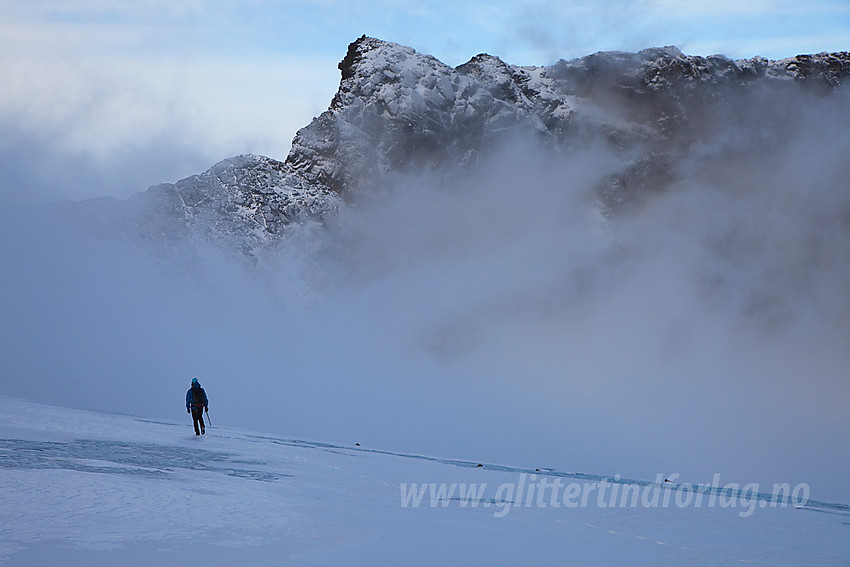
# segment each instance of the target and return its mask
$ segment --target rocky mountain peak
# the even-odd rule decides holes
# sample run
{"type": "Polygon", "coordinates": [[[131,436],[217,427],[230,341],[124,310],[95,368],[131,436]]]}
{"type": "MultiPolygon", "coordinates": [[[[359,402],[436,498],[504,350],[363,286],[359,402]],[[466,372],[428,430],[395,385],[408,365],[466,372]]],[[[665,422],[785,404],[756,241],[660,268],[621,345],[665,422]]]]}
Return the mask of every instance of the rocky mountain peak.
{"type": "MultiPolygon", "coordinates": [[[[518,67],[483,52],[455,69],[410,47],[363,36],[352,43],[339,66],[342,82],[328,109],[297,133],[285,162],[254,155],[238,156],[218,163],[205,172],[151,189],[145,198],[156,203],[157,214],[215,241],[237,240],[239,249],[248,250],[274,242],[294,223],[320,221],[360,195],[384,184],[396,174],[439,172],[448,175],[476,166],[494,147],[518,134],[561,152],[599,143],[620,154],[626,166],[600,182],[599,203],[606,212],[613,212],[650,191],[661,191],[676,179],[676,159],[727,120],[754,120],[746,107],[729,102],[750,99],[753,109],[760,108],[753,94],[757,85],[768,99],[778,90],[800,89],[826,94],[845,84],[850,76],[850,56],[847,52],[804,55],[772,62],[760,57],[735,61],[723,56],[689,56],[672,46],[646,49],[637,53],[602,52],[542,67],[518,67]]],[[[771,121],[753,129],[771,129],[771,121]]]]}

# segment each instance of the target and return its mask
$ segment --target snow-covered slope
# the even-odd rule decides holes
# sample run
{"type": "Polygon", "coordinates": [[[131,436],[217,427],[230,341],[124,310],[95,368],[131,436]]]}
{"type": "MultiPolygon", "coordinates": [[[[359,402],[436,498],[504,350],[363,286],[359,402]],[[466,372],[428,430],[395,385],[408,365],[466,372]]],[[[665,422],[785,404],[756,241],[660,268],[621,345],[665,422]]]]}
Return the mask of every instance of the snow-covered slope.
{"type": "Polygon", "coordinates": [[[162,247],[174,246],[184,239],[193,238],[226,250],[232,249],[248,255],[274,242],[286,233],[289,228],[307,223],[321,223],[325,216],[336,213],[343,203],[339,195],[325,188],[309,184],[282,162],[264,156],[242,155],[221,161],[206,171],[172,183],[164,183],[132,196],[128,202],[99,199],[76,204],[82,213],[93,214],[111,225],[118,233],[131,234],[135,239],[162,247]]]}
{"type": "Polygon", "coordinates": [[[558,480],[579,485],[599,483],[604,477],[385,452],[363,447],[287,439],[221,426],[228,416],[218,414],[205,437],[194,437],[188,420],[168,422],[121,415],[92,413],[0,397],[0,564],[9,566],[78,565],[173,566],[195,562],[206,566],[255,565],[513,565],[543,564],[574,565],[845,565],[850,553],[847,507],[820,504],[806,508],[758,506],[745,518],[740,500],[730,507],[600,507],[594,495],[584,507],[553,507],[550,498],[522,497],[518,487],[558,480]],[[427,488],[419,505],[403,495],[415,483],[427,488]],[[454,495],[429,493],[431,483],[455,485],[454,495]],[[501,486],[517,487],[511,497],[501,486]]]}
{"type": "Polygon", "coordinates": [[[321,220],[324,216],[335,212],[341,204],[341,199],[334,193],[324,188],[312,186],[296,175],[284,163],[262,156],[242,155],[219,162],[204,172],[171,184],[160,185],[137,197],[174,203],[174,216],[180,216],[194,232],[209,236],[210,240],[228,239],[258,245],[268,242],[272,237],[282,235],[289,224],[321,220]]]}

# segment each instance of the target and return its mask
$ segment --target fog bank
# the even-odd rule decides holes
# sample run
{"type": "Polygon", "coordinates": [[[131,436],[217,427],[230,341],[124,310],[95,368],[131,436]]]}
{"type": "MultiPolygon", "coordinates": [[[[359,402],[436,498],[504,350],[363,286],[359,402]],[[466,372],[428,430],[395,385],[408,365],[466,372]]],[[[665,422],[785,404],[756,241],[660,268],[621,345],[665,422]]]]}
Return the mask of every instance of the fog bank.
{"type": "Polygon", "coordinates": [[[183,419],[183,395],[193,375],[208,389],[214,423],[244,426],[285,435],[476,460],[652,479],[656,473],[679,473],[683,482],[708,482],[716,472],[728,481],[811,483],[813,498],[850,500],[843,473],[848,465],[850,369],[850,195],[843,157],[850,155],[846,96],[795,101],[787,121],[778,125],[756,115],[706,137],[676,157],[673,183],[621,211],[606,211],[598,202],[599,186],[630,157],[602,145],[553,153],[524,138],[513,140],[464,175],[439,172],[400,178],[355,200],[348,211],[322,229],[310,226],[250,263],[191,239],[157,251],[133,239],[133,233],[101,223],[107,209],[132,206],[116,201],[95,215],[77,214],[72,204],[6,208],[0,232],[0,310],[0,393],[84,408],[183,419]]]}

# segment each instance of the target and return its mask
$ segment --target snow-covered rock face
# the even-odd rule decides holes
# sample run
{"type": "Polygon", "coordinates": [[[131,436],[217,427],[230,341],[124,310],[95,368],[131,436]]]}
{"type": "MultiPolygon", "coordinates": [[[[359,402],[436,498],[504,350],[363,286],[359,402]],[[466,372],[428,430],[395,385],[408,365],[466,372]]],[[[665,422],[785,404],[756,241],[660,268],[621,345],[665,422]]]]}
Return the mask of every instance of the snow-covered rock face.
{"type": "MultiPolygon", "coordinates": [[[[139,201],[145,202],[160,220],[164,217],[187,229],[189,233],[202,236],[208,241],[226,246],[235,244],[246,253],[268,244],[284,234],[289,225],[321,220],[327,215],[335,213],[343,202],[337,194],[323,187],[307,183],[284,163],[263,156],[242,155],[219,162],[206,171],[171,184],[158,185],[134,197],[139,201]]],[[[144,231],[146,222],[140,222],[139,230],[144,231]]]]}
{"type": "Polygon", "coordinates": [[[485,53],[454,69],[410,48],[364,36],[352,43],[340,67],[343,80],[329,109],[297,134],[286,162],[313,184],[345,196],[381,183],[387,174],[471,165],[489,148],[512,135],[530,133],[546,146],[567,150],[574,145],[601,141],[616,150],[640,154],[623,172],[616,172],[600,190],[601,205],[611,210],[629,197],[623,193],[670,181],[664,171],[673,152],[679,152],[714,127],[725,110],[724,103],[762,85],[820,90],[837,88],[850,74],[850,53],[808,55],[772,62],[760,57],[736,62],[720,55],[707,57],[686,56],[674,47],[646,49],[638,53],[606,52],[544,67],[516,67],[485,53]]]}
{"type": "Polygon", "coordinates": [[[240,156],[222,161],[205,172],[174,183],[156,186],[134,199],[146,205],[132,220],[143,237],[155,240],[178,235],[199,236],[218,245],[248,253],[278,240],[290,226],[310,221],[321,223],[360,194],[381,186],[395,174],[438,173],[447,177],[476,165],[496,148],[520,139],[537,143],[557,156],[581,146],[600,145],[622,157],[623,167],[600,181],[596,201],[606,214],[640,201],[645,194],[662,190],[676,179],[676,163],[698,141],[730,123],[749,122],[750,131],[773,131],[797,103],[788,102],[763,114],[763,96],[792,92],[825,93],[838,89],[850,76],[850,53],[803,55],[773,62],[760,57],[735,62],[723,56],[686,56],[674,47],[646,49],[637,53],[603,52],[545,67],[517,67],[483,53],[454,69],[409,47],[363,36],[352,44],[340,65],[341,85],[328,110],[298,132],[285,163],[261,156],[240,156]]]}

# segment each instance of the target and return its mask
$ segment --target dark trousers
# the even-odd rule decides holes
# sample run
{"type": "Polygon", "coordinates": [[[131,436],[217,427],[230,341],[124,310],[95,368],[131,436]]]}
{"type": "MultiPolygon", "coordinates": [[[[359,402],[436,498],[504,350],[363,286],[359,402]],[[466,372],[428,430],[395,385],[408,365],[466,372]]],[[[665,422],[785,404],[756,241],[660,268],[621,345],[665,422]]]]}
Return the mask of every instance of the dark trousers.
{"type": "Polygon", "coordinates": [[[205,431],[205,427],[203,417],[203,408],[198,408],[192,407],[191,410],[193,421],[194,428],[196,435],[199,435],[205,431]]]}

